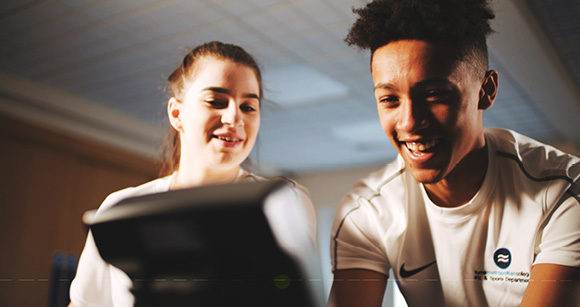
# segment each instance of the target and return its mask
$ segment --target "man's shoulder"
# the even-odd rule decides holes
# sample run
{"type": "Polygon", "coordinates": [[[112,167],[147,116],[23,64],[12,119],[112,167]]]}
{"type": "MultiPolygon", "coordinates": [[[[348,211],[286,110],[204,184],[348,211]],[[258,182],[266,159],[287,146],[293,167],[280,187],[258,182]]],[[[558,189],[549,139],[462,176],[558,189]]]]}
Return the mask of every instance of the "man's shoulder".
{"type": "Polygon", "coordinates": [[[369,200],[379,195],[387,193],[386,190],[402,190],[403,181],[412,179],[406,170],[404,162],[398,156],[398,158],[379,169],[360,179],[357,182],[351,190],[350,194],[369,200]]]}
{"type": "Polygon", "coordinates": [[[580,159],[570,154],[564,152],[552,146],[510,130],[494,128],[486,128],[486,137],[492,144],[492,153],[498,161],[498,163],[508,163],[520,171],[525,175],[533,179],[561,177],[571,182],[577,181],[580,176],[580,159]]]}

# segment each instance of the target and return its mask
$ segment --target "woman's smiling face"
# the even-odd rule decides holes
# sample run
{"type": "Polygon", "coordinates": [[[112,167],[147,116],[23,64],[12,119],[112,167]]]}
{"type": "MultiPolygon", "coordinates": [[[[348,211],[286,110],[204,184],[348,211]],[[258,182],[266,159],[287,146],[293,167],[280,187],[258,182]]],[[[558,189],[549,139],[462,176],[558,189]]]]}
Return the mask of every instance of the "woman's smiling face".
{"type": "Polygon", "coordinates": [[[210,168],[230,168],[239,166],[248,156],[255,144],[260,124],[260,88],[257,78],[253,69],[244,65],[235,63],[230,60],[219,59],[211,56],[204,56],[198,60],[191,74],[186,82],[187,86],[182,101],[177,101],[174,97],[170,101],[170,118],[177,118],[177,121],[172,120],[172,124],[180,134],[182,150],[182,164],[192,164],[187,161],[210,168]]]}

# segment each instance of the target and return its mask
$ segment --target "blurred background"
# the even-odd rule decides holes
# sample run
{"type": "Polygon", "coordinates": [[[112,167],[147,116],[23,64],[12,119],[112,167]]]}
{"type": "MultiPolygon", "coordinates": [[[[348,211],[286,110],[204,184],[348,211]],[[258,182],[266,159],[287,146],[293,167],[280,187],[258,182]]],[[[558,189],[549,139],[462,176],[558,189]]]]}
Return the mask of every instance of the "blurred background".
{"type": "MultiPolygon", "coordinates": [[[[256,58],[263,69],[265,92],[259,141],[252,155],[252,170],[267,176],[285,175],[294,178],[309,189],[318,213],[319,244],[326,290],[330,285],[328,246],[330,229],[335,207],[356,180],[396,157],[378,122],[369,65],[369,54],[347,46],[343,40],[356,17],[350,10],[369,2],[358,0],[83,0],[5,0],[0,3],[0,170],[2,200],[0,204],[0,306],[20,306],[63,305],[51,293],[66,283],[83,246],[86,233],[80,219],[84,211],[98,207],[106,195],[121,188],[142,183],[156,177],[159,168],[160,146],[167,131],[165,80],[190,48],[207,41],[216,40],[241,45],[256,58]]],[[[576,0],[515,0],[491,2],[497,15],[491,26],[497,31],[489,37],[490,67],[499,71],[499,94],[494,106],[484,113],[484,126],[512,129],[576,155],[580,152],[580,61],[580,3],[576,0]]]]}

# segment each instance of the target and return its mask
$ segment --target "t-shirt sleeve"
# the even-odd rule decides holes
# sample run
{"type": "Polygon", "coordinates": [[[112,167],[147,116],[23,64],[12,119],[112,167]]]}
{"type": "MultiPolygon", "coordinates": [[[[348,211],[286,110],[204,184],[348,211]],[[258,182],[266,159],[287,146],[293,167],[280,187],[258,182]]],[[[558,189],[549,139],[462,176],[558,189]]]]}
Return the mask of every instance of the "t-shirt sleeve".
{"type": "Polygon", "coordinates": [[[390,268],[382,238],[385,232],[385,225],[377,220],[377,215],[369,201],[352,193],[344,197],[336,212],[331,234],[331,243],[330,250],[332,265],[332,271],[344,269],[367,269],[387,275],[390,268]]]}
{"type": "Polygon", "coordinates": [[[85,246],[80,257],[76,275],[71,285],[70,292],[71,301],[76,307],[85,306],[99,306],[112,305],[111,296],[111,291],[110,278],[106,263],[102,259],[99,254],[91,232],[89,232],[85,246]]]}
{"type": "MultiPolygon", "coordinates": [[[[80,257],[75,277],[71,283],[70,292],[70,298],[75,307],[92,306],[133,306],[133,297],[130,291],[132,283],[129,277],[119,269],[105,262],[101,257],[95,242],[91,231],[89,231],[85,245],[80,257]]],[[[99,212],[112,206],[122,199],[126,197],[128,189],[122,192],[117,192],[108,196],[100,207],[99,212]]]]}
{"type": "Polygon", "coordinates": [[[545,225],[539,236],[540,241],[536,246],[536,256],[534,264],[543,263],[548,263],[576,267],[580,267],[580,197],[578,193],[578,181],[572,187],[566,191],[558,203],[548,215],[545,225]]]}
{"type": "Polygon", "coordinates": [[[297,183],[294,189],[300,202],[302,205],[306,215],[308,219],[308,228],[309,234],[314,245],[316,245],[317,240],[316,239],[317,233],[316,212],[312,203],[308,190],[303,186],[297,183]]]}

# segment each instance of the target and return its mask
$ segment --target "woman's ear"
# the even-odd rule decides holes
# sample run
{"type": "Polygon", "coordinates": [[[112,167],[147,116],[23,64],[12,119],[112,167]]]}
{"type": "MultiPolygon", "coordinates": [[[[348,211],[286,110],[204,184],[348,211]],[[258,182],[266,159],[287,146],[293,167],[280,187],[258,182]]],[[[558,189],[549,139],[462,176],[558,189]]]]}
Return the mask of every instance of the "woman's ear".
{"type": "Polygon", "coordinates": [[[497,71],[493,70],[488,70],[486,74],[485,78],[480,89],[479,100],[478,108],[482,110],[489,109],[493,104],[497,95],[498,85],[498,75],[497,71]]]}
{"type": "Polygon", "coordinates": [[[167,109],[169,121],[171,125],[176,131],[181,132],[183,131],[183,128],[181,118],[181,109],[182,105],[175,97],[171,97],[168,102],[167,107],[167,109]]]}

